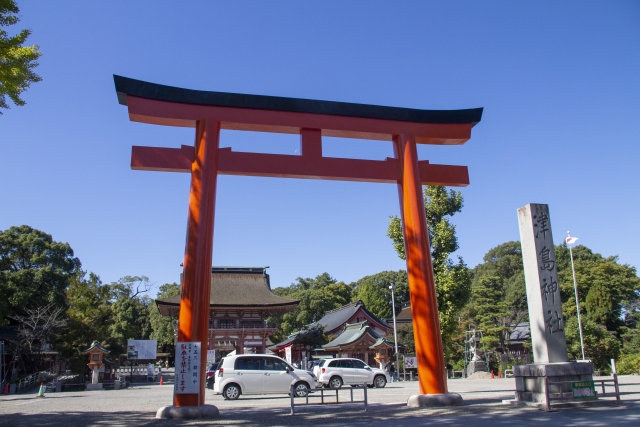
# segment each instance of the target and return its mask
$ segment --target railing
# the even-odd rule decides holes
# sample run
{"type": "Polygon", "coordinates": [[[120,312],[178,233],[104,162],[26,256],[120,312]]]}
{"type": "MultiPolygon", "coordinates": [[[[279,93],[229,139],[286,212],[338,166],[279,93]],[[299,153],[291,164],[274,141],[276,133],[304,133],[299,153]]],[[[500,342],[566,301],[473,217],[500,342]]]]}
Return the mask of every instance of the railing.
{"type": "Polygon", "coordinates": [[[43,382],[49,378],[57,375],[59,371],[59,366],[57,365],[47,370],[38,372],[27,376],[21,379],[18,383],[16,389],[16,393],[19,393],[31,387],[36,384],[43,382]]]}
{"type": "Polygon", "coordinates": [[[621,404],[617,374],[613,373],[612,379],[606,379],[586,381],[564,381],[550,382],[547,376],[544,381],[545,385],[545,411],[551,411],[552,401],[575,402],[583,400],[594,400],[600,397],[616,397],[616,406],[621,406],[621,404]],[[603,392],[599,394],[595,389],[595,383],[600,383],[603,392]],[[606,383],[614,388],[614,391],[607,393],[604,387],[606,383]],[[563,385],[569,385],[573,388],[571,392],[561,390],[563,385]],[[556,387],[560,390],[556,392],[550,392],[550,387],[556,387]]]}
{"type": "Polygon", "coordinates": [[[398,380],[403,381],[413,381],[418,379],[417,372],[415,376],[413,371],[408,371],[410,372],[399,373],[397,374],[398,378],[398,380]]]}
{"type": "MultiPolygon", "coordinates": [[[[125,377],[133,375],[136,376],[143,376],[152,377],[156,378],[161,372],[157,366],[154,366],[153,371],[153,375],[149,375],[148,368],[145,364],[140,366],[134,366],[132,370],[132,366],[126,366],[113,369],[113,373],[118,377],[123,376],[125,377]]],[[[167,373],[166,369],[163,373],[167,373]]]]}
{"type": "Polygon", "coordinates": [[[276,325],[268,325],[260,324],[248,325],[224,324],[219,324],[215,327],[213,324],[209,324],[209,330],[216,330],[221,329],[226,330],[230,330],[234,329],[239,330],[260,330],[277,329],[276,325]]]}
{"type": "Polygon", "coordinates": [[[368,411],[367,383],[366,382],[361,385],[353,385],[348,389],[350,392],[350,400],[340,402],[339,397],[339,390],[347,390],[342,388],[338,389],[327,389],[321,388],[316,390],[312,390],[308,388],[300,389],[295,389],[293,384],[290,388],[290,406],[291,410],[290,415],[295,415],[295,397],[303,397],[299,394],[303,393],[305,398],[305,404],[298,403],[298,406],[307,405],[322,405],[329,404],[352,403],[364,403],[364,412],[368,411]],[[359,401],[354,401],[353,390],[362,387],[364,394],[363,400],[359,401]],[[316,395],[310,397],[320,397],[321,401],[320,403],[309,403],[309,393],[320,392],[320,396],[316,395]],[[335,401],[325,402],[325,398],[324,394],[326,390],[327,393],[335,391],[335,401]]]}

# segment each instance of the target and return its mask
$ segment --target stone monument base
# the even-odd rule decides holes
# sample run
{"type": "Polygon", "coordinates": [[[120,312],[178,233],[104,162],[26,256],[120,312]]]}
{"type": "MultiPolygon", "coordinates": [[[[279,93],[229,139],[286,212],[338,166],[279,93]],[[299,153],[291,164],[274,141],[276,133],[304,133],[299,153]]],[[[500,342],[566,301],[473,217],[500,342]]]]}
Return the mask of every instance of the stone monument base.
{"type": "Polygon", "coordinates": [[[454,393],[446,393],[442,394],[423,394],[410,396],[407,402],[407,406],[412,408],[423,407],[435,407],[456,406],[460,406],[464,404],[462,397],[458,394],[454,393]]]}
{"type": "Polygon", "coordinates": [[[86,389],[84,390],[89,391],[102,390],[103,388],[103,384],[101,383],[96,384],[88,383],[86,385],[86,389]]]}
{"type": "Polygon", "coordinates": [[[467,371],[466,373],[467,377],[477,372],[488,372],[488,368],[485,362],[483,361],[471,361],[467,367],[467,371]]]}
{"type": "MultiPolygon", "coordinates": [[[[592,381],[594,369],[592,362],[562,362],[558,363],[538,363],[523,365],[518,365],[513,367],[513,375],[515,379],[516,386],[515,399],[518,402],[529,403],[545,403],[545,376],[550,382],[569,381],[592,381]]],[[[553,391],[552,396],[559,397],[559,392],[566,393],[572,393],[571,384],[564,384],[560,386],[561,390],[558,390],[558,386],[553,387],[553,391]]]]}
{"type": "Polygon", "coordinates": [[[163,419],[190,419],[215,418],[219,416],[219,411],[217,407],[213,405],[204,405],[202,406],[186,406],[180,407],[170,406],[166,406],[159,409],[156,414],[156,418],[163,419]]]}

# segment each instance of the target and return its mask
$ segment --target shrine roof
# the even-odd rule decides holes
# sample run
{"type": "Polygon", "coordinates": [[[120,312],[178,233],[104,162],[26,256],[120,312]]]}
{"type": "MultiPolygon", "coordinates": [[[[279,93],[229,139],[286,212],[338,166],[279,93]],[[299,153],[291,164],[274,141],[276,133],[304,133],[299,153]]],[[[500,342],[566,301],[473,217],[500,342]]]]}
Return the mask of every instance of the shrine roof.
{"type": "MultiPolygon", "coordinates": [[[[210,308],[245,308],[249,307],[262,308],[295,308],[300,301],[277,296],[271,292],[269,277],[265,267],[213,267],[211,281],[210,308]]],[[[172,308],[178,310],[180,303],[180,295],[157,299],[156,302],[163,315],[168,315],[172,308]]]]}
{"type": "Polygon", "coordinates": [[[114,81],[119,103],[127,106],[127,95],[154,100],[199,105],[304,113],[400,121],[418,123],[458,124],[477,124],[481,119],[483,108],[452,110],[429,110],[329,101],[271,96],[195,90],[163,85],[114,75],[114,81]]]}
{"type": "Polygon", "coordinates": [[[346,324],[343,332],[334,340],[322,346],[325,349],[339,347],[352,344],[360,340],[366,335],[369,335],[377,342],[373,345],[378,344],[379,339],[382,338],[371,326],[367,321],[353,324],[346,324]]]}
{"type": "Polygon", "coordinates": [[[325,332],[329,332],[341,327],[343,325],[360,309],[367,314],[373,321],[383,328],[390,329],[390,326],[369,311],[361,300],[359,300],[354,302],[330,311],[325,312],[324,316],[319,320],[316,323],[323,325],[325,332]]]}
{"type": "Polygon", "coordinates": [[[105,353],[111,353],[101,345],[102,344],[97,341],[94,341],[88,349],[83,352],[85,353],[89,352],[95,348],[96,348],[105,353]]]}

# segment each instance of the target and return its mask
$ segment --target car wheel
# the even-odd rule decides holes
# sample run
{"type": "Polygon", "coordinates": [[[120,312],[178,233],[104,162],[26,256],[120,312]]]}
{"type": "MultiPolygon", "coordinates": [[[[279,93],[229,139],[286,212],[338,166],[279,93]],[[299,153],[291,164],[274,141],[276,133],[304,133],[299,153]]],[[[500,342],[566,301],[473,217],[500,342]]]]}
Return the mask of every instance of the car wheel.
{"type": "Polygon", "coordinates": [[[294,393],[296,397],[305,397],[307,393],[306,390],[310,390],[310,386],[305,382],[299,382],[294,385],[295,392],[294,393]]]}
{"type": "Polygon", "coordinates": [[[381,376],[376,376],[374,380],[374,384],[376,388],[383,388],[386,386],[387,382],[385,377],[380,375],[381,376]]]}
{"type": "Polygon", "coordinates": [[[240,387],[238,385],[234,384],[230,384],[224,387],[223,394],[225,400],[237,400],[239,397],[241,393],[240,387]]]}
{"type": "Polygon", "coordinates": [[[343,382],[341,378],[337,376],[335,376],[331,378],[329,382],[329,385],[331,389],[340,389],[342,386],[343,382]]]}

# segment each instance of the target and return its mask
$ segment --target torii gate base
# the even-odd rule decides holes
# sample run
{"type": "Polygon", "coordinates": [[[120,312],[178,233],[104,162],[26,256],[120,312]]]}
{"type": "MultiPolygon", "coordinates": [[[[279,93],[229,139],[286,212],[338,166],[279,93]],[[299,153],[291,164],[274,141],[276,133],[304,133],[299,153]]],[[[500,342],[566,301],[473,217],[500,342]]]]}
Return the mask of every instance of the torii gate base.
{"type": "MultiPolygon", "coordinates": [[[[467,167],[431,164],[427,161],[418,161],[416,143],[446,145],[462,144],[470,138],[472,127],[481,120],[482,109],[446,111],[421,110],[310,100],[187,90],[114,76],[119,102],[127,106],[131,121],[174,126],[194,127],[196,131],[195,146],[183,146],[178,149],[133,146],[131,165],[132,169],[191,173],[188,222],[177,341],[198,341],[207,349],[216,185],[217,176],[221,174],[396,183],[398,187],[404,236],[418,370],[420,394],[409,399],[408,406],[436,406],[462,404],[461,396],[448,393],[433,273],[422,190],[422,185],[465,186],[469,184],[467,167]],[[233,152],[219,147],[220,129],[301,134],[301,156],[296,156],[233,152]],[[331,136],[394,141],[395,158],[381,161],[329,158],[322,156],[322,136],[331,136]]],[[[205,383],[200,377],[200,394],[174,394],[174,407],[191,407],[175,416],[202,416],[213,412],[204,405],[205,383]]],[[[205,359],[201,358],[201,374],[205,372],[205,359]]],[[[171,414],[173,410],[167,409],[162,413],[171,414]]]]}

